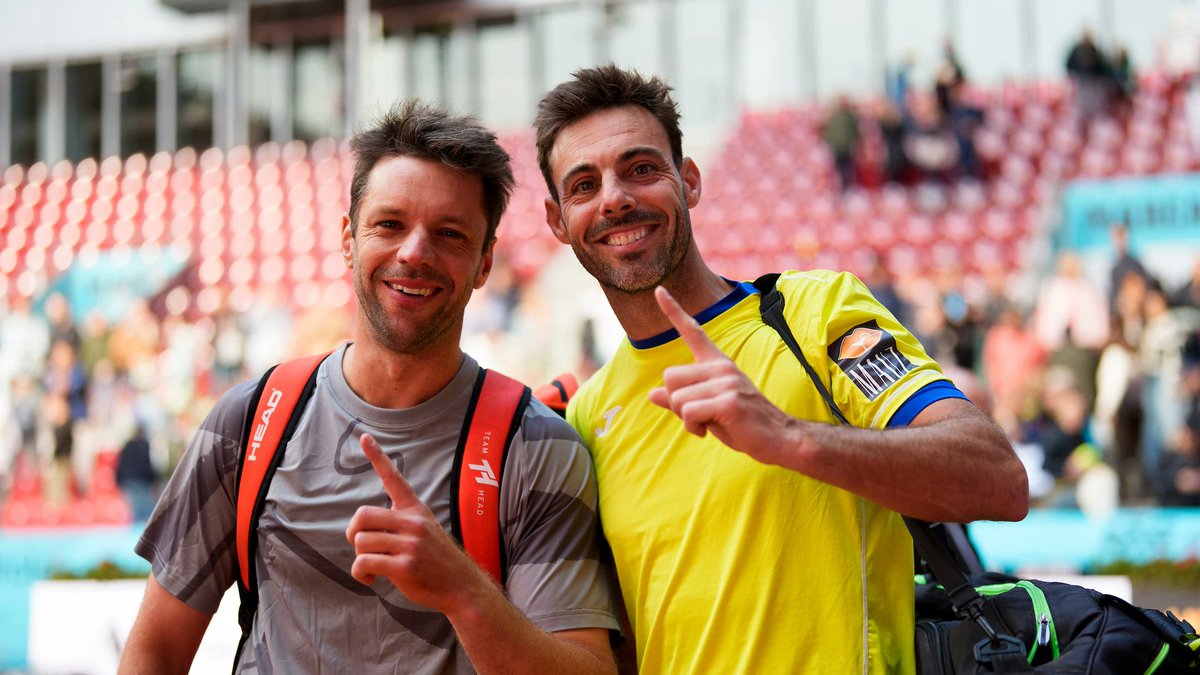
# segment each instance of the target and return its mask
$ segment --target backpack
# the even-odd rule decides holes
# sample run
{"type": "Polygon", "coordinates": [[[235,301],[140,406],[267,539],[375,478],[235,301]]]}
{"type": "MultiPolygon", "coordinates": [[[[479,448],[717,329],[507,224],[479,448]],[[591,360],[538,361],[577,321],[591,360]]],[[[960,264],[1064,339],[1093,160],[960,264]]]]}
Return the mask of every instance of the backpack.
{"type": "MultiPolygon", "coordinates": [[[[481,368],[473,389],[455,453],[451,479],[451,533],[471,557],[502,587],[505,580],[507,567],[499,520],[499,497],[507,452],[532,395],[525,385],[496,371],[481,368]],[[491,443],[492,439],[504,439],[502,444],[491,443]]],[[[235,657],[235,665],[249,636],[258,602],[257,583],[254,566],[257,526],[273,474],[315,388],[318,365],[330,354],[326,353],[285,362],[267,371],[261,378],[251,400],[243,434],[244,443],[238,463],[236,548],[238,561],[239,619],[242,634],[235,657]]]]}
{"type": "MultiPolygon", "coordinates": [[[[948,544],[956,539],[943,524],[903,517],[923,564],[942,585],[924,584],[917,589],[916,647],[918,674],[927,675],[1006,673],[1096,673],[1100,675],[1200,673],[1200,641],[1193,626],[1171,614],[1134,606],[1118,598],[1070,584],[1026,580],[986,574],[966,576],[961,551],[948,544]]],[[[760,295],[760,311],[763,321],[775,329],[803,367],[838,422],[850,424],[800,349],[783,314],[783,297],[775,285],[779,274],[767,274],[753,282],[760,295]]]]}

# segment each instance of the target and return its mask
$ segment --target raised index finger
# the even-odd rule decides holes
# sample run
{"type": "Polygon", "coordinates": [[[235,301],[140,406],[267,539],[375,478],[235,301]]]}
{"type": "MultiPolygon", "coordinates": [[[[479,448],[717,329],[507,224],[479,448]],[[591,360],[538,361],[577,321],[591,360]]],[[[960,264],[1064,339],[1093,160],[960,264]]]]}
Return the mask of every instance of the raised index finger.
{"type": "Polygon", "coordinates": [[[393,509],[400,509],[421,503],[419,499],[394,464],[384,453],[372,435],[365,432],[361,437],[361,446],[383,484],[386,492],[391,500],[393,509]]]}
{"type": "Polygon", "coordinates": [[[661,310],[692,352],[698,362],[720,358],[725,358],[724,354],[707,335],[697,321],[685,311],[664,287],[660,286],[655,289],[655,296],[661,310]]]}

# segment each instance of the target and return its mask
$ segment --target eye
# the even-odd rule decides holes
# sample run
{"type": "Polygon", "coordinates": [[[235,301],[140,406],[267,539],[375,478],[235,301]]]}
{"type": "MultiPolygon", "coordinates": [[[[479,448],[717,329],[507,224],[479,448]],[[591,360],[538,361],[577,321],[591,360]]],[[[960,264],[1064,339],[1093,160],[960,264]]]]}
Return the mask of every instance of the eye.
{"type": "Polygon", "coordinates": [[[644,176],[649,174],[654,170],[654,166],[649,163],[642,163],[635,166],[633,170],[634,175],[640,176],[644,176]]]}
{"type": "Polygon", "coordinates": [[[465,235],[461,232],[457,230],[447,228],[440,231],[440,235],[445,238],[454,239],[465,239],[465,235]]]}
{"type": "Polygon", "coordinates": [[[377,221],[376,226],[380,228],[387,229],[397,229],[402,227],[402,225],[398,220],[390,219],[384,219],[386,220],[377,221]]]}
{"type": "Polygon", "coordinates": [[[575,193],[589,192],[595,189],[595,181],[591,179],[583,179],[578,181],[572,185],[570,192],[574,194],[575,193]]]}

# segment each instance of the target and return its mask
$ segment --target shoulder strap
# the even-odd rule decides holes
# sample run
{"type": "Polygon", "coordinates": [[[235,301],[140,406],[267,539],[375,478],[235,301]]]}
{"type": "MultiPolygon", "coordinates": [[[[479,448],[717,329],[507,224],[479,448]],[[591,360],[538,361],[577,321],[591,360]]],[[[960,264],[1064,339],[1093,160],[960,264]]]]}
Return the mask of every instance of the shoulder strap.
{"type": "Polygon", "coordinates": [[[473,391],[456,451],[451,480],[451,519],[452,533],[463,545],[466,552],[501,585],[506,581],[507,565],[499,518],[499,498],[507,451],[531,397],[531,391],[527,386],[494,370],[481,369],[473,391]]]}
{"type": "Polygon", "coordinates": [[[250,630],[258,599],[255,567],[252,562],[256,553],[256,532],[270,480],[282,457],[280,450],[291,437],[301,412],[315,388],[317,366],[329,353],[289,361],[272,368],[262,378],[248,408],[254,413],[247,416],[242,437],[245,443],[238,466],[237,482],[235,543],[238,561],[238,584],[241,603],[239,618],[243,634],[239,653],[250,630]]]}
{"type": "Polygon", "coordinates": [[[752,283],[760,293],[760,313],[763,321],[775,329],[785,343],[796,357],[803,367],[831,412],[840,423],[850,426],[850,422],[839,409],[830,393],[804,355],[787,322],[784,313],[784,298],[776,286],[779,274],[774,273],[761,276],[752,283]]]}
{"type": "MultiPolygon", "coordinates": [[[[975,621],[986,634],[988,638],[976,646],[976,656],[983,662],[1019,666],[1012,658],[1013,654],[1022,655],[1025,649],[1018,640],[995,630],[983,614],[984,600],[966,577],[946,543],[943,532],[934,533],[944,525],[902,516],[921,556],[925,560],[933,574],[946,590],[957,612],[965,618],[975,621]]],[[[799,361],[836,419],[842,424],[849,425],[848,420],[838,407],[832,396],[804,355],[784,316],[784,297],[775,285],[780,274],[761,275],[753,284],[760,293],[760,313],[764,322],[771,326],[780,336],[799,361]]]]}

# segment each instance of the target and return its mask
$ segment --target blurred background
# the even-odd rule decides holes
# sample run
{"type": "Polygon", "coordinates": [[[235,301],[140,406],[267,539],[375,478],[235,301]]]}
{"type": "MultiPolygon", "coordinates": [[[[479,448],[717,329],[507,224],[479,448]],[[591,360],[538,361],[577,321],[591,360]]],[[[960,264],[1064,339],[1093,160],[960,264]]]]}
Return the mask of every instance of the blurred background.
{"type": "MultiPolygon", "coordinates": [[[[701,249],[717,271],[736,279],[789,268],[842,268],[859,274],[966,392],[1006,429],[1027,467],[1036,508],[1022,524],[973,524],[972,537],[989,569],[1076,580],[1200,621],[1200,2],[1169,0],[0,0],[0,574],[0,671],[50,673],[113,672],[149,567],[131,552],[160,487],[213,401],[229,386],[289,357],[327,349],[350,337],[355,299],[338,250],[352,164],[344,139],[399,98],[416,95],[474,115],[496,130],[513,157],[519,186],[500,228],[496,270],[468,308],[463,346],[481,361],[537,385],[566,370],[586,379],[624,338],[598,288],[547,230],[530,125],[538,97],[577,68],[611,61],[662,76],[673,85],[684,116],[685,149],[702,167],[706,192],[692,219],[701,249]]],[[[231,623],[219,621],[193,672],[224,672],[232,658],[231,623]]]]}

